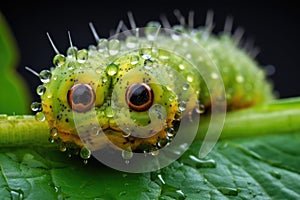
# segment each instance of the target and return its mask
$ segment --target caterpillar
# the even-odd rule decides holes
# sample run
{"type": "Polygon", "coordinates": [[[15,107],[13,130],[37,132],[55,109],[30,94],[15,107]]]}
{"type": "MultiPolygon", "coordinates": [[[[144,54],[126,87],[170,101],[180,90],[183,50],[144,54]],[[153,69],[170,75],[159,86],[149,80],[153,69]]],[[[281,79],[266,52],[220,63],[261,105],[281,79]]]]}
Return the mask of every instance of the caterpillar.
{"type": "MultiPolygon", "coordinates": [[[[180,24],[171,27],[166,19],[162,19],[162,25],[158,22],[149,22],[145,28],[137,28],[130,12],[129,15],[131,30],[125,29],[122,20],[117,28],[116,34],[109,38],[99,38],[94,26],[89,24],[97,44],[91,45],[86,49],[78,49],[74,45],[69,31],[70,46],[65,56],[57,50],[52,39],[48,36],[56,54],[53,59],[53,67],[37,73],[27,68],[40,77],[42,84],[37,87],[37,94],[41,97],[41,102],[33,102],[31,106],[32,110],[37,112],[35,117],[41,121],[47,120],[50,128],[50,141],[60,144],[62,151],[72,151],[79,154],[83,159],[88,159],[92,154],[104,162],[113,163],[111,156],[115,150],[121,151],[123,156],[128,162],[133,160],[133,154],[147,154],[156,155],[160,151],[174,143],[178,146],[191,142],[197,131],[199,122],[202,115],[210,115],[213,123],[213,116],[225,116],[225,111],[241,109],[264,103],[274,98],[271,85],[267,81],[265,72],[252,57],[238,46],[238,36],[231,36],[230,25],[226,24],[224,32],[218,36],[212,34],[212,19],[208,18],[208,22],[205,27],[194,28],[192,17],[186,25],[184,17],[176,10],[180,24]],[[185,131],[181,129],[184,121],[185,125],[185,131]],[[188,128],[196,124],[192,131],[188,128]],[[104,152],[100,151],[107,148],[111,149],[104,152]],[[181,141],[174,141],[179,137],[181,141]]],[[[215,134],[212,138],[216,139],[219,135],[215,134]]]]}

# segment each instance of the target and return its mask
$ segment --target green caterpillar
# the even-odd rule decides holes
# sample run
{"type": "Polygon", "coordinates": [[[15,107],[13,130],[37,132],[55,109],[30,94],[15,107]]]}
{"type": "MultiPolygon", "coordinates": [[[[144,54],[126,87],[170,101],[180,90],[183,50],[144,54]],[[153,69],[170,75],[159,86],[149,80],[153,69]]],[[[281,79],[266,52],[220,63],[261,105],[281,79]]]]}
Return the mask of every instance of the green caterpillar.
{"type": "Polygon", "coordinates": [[[81,149],[82,158],[88,158],[91,151],[96,151],[112,144],[118,148],[131,152],[148,152],[153,153],[169,144],[176,135],[180,122],[184,118],[192,118],[203,113],[209,115],[213,104],[222,107],[227,106],[227,110],[233,110],[250,107],[271,100],[273,97],[271,85],[266,81],[265,73],[249,55],[238,47],[237,41],[232,38],[230,32],[225,32],[218,36],[211,35],[211,26],[196,28],[185,26],[183,21],[180,25],[169,27],[164,20],[165,29],[157,22],[151,22],[143,29],[137,28],[131,19],[132,29],[119,34],[121,26],[117,29],[117,35],[109,39],[99,38],[93,26],[91,28],[97,42],[97,46],[92,45],[87,49],[78,50],[73,44],[70,36],[70,47],[67,51],[66,56],[60,54],[49,37],[56,52],[51,70],[44,70],[38,73],[43,85],[38,86],[37,92],[41,97],[41,103],[36,102],[32,103],[32,111],[39,111],[36,115],[42,122],[46,118],[50,128],[50,140],[61,144],[63,151],[67,149],[76,151],[81,149]]]}

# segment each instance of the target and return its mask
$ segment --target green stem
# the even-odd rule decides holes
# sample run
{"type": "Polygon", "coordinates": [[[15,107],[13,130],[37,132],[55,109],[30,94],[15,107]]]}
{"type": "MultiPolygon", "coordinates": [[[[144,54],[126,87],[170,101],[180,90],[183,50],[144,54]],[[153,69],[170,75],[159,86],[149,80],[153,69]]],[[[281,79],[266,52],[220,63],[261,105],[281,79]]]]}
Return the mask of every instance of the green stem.
{"type": "MultiPolygon", "coordinates": [[[[290,132],[300,131],[300,97],[295,98],[278,99],[263,105],[256,106],[251,108],[237,111],[228,112],[226,115],[225,123],[221,134],[220,139],[237,138],[253,136],[257,136],[271,134],[292,133],[290,132]]],[[[209,123],[209,119],[205,118],[200,120],[200,129],[199,133],[197,137],[202,139],[207,128],[209,123]]]]}
{"type": "Polygon", "coordinates": [[[36,120],[34,116],[28,115],[10,116],[4,115],[0,115],[0,147],[26,146],[42,146],[44,147],[55,146],[48,141],[49,135],[49,127],[47,122],[40,122],[36,120]]]}
{"type": "MultiPolygon", "coordinates": [[[[268,134],[289,133],[297,131],[300,131],[300,97],[296,98],[284,99],[279,99],[264,105],[254,107],[247,109],[227,113],[223,130],[221,135],[221,139],[236,138],[264,135],[268,134]]],[[[27,115],[19,116],[14,116],[0,115],[0,147],[31,146],[40,146],[45,147],[56,146],[48,142],[49,132],[49,127],[47,122],[42,122],[36,121],[34,116],[27,115]]],[[[208,126],[209,122],[208,118],[204,117],[200,119],[200,130],[197,136],[198,138],[202,138],[208,126]]]]}

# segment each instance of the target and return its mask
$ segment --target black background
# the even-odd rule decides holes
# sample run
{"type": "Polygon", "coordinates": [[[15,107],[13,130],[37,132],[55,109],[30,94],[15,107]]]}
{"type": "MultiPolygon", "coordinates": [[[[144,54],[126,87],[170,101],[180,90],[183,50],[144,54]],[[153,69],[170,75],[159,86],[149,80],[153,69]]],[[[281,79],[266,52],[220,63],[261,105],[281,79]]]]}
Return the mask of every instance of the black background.
{"type": "Polygon", "coordinates": [[[226,16],[233,16],[234,20],[233,28],[241,27],[245,29],[245,38],[251,38],[255,40],[255,45],[262,49],[256,59],[262,66],[271,65],[275,66],[276,70],[275,74],[269,77],[274,84],[275,90],[279,92],[280,97],[285,97],[300,96],[300,84],[299,78],[300,71],[299,60],[300,54],[299,39],[300,33],[299,26],[300,10],[296,3],[285,1],[280,3],[274,2],[260,2],[248,1],[250,2],[232,1],[185,1],[175,2],[162,0],[158,1],[147,0],[125,2],[111,1],[57,1],[35,1],[20,2],[9,1],[0,3],[0,10],[6,19],[16,39],[20,52],[21,57],[17,70],[25,79],[31,88],[33,98],[36,99],[35,89],[39,82],[38,78],[34,76],[25,70],[23,66],[29,66],[37,71],[42,69],[49,68],[52,64],[53,51],[46,36],[46,32],[50,33],[56,45],[61,52],[65,52],[69,45],[68,41],[67,30],[71,31],[73,42],[78,48],[83,48],[95,42],[89,29],[88,22],[93,22],[100,36],[105,37],[109,36],[109,31],[116,28],[118,23],[122,18],[129,27],[127,16],[127,11],[132,11],[134,15],[137,25],[141,27],[151,20],[159,20],[160,14],[165,14],[172,24],[178,23],[173,13],[173,9],[179,9],[185,17],[191,9],[195,11],[195,26],[203,25],[205,21],[206,12],[210,10],[214,11],[215,33],[222,30],[226,16]]]}

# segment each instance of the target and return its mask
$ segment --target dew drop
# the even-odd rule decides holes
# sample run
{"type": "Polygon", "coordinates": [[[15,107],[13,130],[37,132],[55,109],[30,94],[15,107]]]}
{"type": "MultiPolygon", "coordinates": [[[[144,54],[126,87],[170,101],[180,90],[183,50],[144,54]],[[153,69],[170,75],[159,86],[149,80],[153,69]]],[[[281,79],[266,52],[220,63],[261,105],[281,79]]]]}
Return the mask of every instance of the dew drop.
{"type": "Polygon", "coordinates": [[[39,102],[33,102],[31,105],[31,110],[35,112],[38,111],[42,111],[42,104],[39,102]]]}
{"type": "Polygon", "coordinates": [[[217,188],[221,193],[225,195],[236,196],[238,195],[238,189],[229,187],[217,187],[217,188]]]}
{"type": "Polygon", "coordinates": [[[77,47],[73,46],[74,47],[69,47],[67,50],[66,55],[67,53],[67,57],[71,58],[75,58],[76,60],[77,55],[76,55],[78,50],[77,47]]]}
{"type": "Polygon", "coordinates": [[[178,64],[180,65],[178,66],[180,70],[184,70],[185,68],[186,67],[182,64],[178,64]]]}
{"type": "Polygon", "coordinates": [[[270,174],[277,179],[280,179],[281,178],[281,174],[277,171],[273,170],[275,171],[271,171],[270,174]]]}
{"type": "Polygon", "coordinates": [[[213,72],[211,75],[211,78],[214,79],[218,79],[219,77],[217,73],[213,72]]]}
{"type": "Polygon", "coordinates": [[[86,147],[82,147],[80,151],[80,157],[86,160],[87,159],[89,159],[91,155],[91,151],[87,148],[86,147]]]}
{"type": "Polygon", "coordinates": [[[123,191],[119,193],[119,196],[123,196],[127,195],[127,192],[125,191],[123,191]]]}
{"type": "Polygon", "coordinates": [[[67,149],[67,148],[64,143],[62,143],[59,148],[59,149],[61,152],[65,152],[67,149]]]}
{"type": "Polygon", "coordinates": [[[11,197],[12,200],[23,200],[24,198],[24,192],[20,189],[10,189],[9,187],[8,191],[9,190],[11,197]]]}
{"type": "Polygon", "coordinates": [[[165,185],[165,181],[162,176],[163,175],[159,174],[157,176],[160,181],[163,185],[165,185]]]}
{"type": "Polygon", "coordinates": [[[139,42],[138,38],[136,37],[131,36],[127,37],[125,42],[127,47],[131,49],[136,48],[138,46],[139,42]]]}
{"type": "Polygon", "coordinates": [[[50,131],[50,136],[54,139],[56,139],[58,136],[58,130],[55,128],[51,128],[50,131]]]}
{"type": "Polygon", "coordinates": [[[157,156],[159,154],[159,150],[153,150],[155,151],[151,151],[150,154],[153,156],[157,156]]]}
{"type": "Polygon", "coordinates": [[[117,74],[119,69],[118,70],[118,66],[116,64],[112,63],[108,65],[106,70],[108,75],[111,76],[113,76],[117,74]]]}
{"type": "Polygon", "coordinates": [[[193,75],[192,75],[188,75],[187,77],[187,81],[191,83],[192,81],[193,83],[194,77],[193,75]]]}
{"type": "Polygon", "coordinates": [[[113,39],[108,42],[108,46],[109,54],[111,55],[115,55],[119,53],[121,45],[119,40],[115,39],[113,39]]]}
{"type": "Polygon", "coordinates": [[[145,34],[148,40],[153,41],[157,38],[154,37],[156,37],[157,33],[158,30],[161,26],[159,22],[149,22],[146,27],[145,30],[145,34]]]}
{"type": "Polygon", "coordinates": [[[89,45],[88,48],[89,51],[96,51],[97,49],[95,45],[89,45]]]}
{"type": "Polygon", "coordinates": [[[186,102],[185,101],[181,101],[179,104],[179,111],[183,112],[186,108],[186,102]]]}
{"type": "Polygon", "coordinates": [[[52,75],[50,71],[48,70],[42,70],[39,75],[41,82],[46,83],[50,82],[51,77],[52,75]]]}
{"type": "Polygon", "coordinates": [[[236,78],[236,82],[241,83],[245,82],[244,81],[244,77],[240,75],[237,75],[236,78]]]}
{"type": "Polygon", "coordinates": [[[55,141],[53,137],[52,139],[51,135],[48,139],[48,140],[50,143],[54,143],[55,141]]]}
{"type": "Polygon", "coordinates": [[[54,56],[53,60],[53,64],[57,67],[58,67],[62,66],[65,62],[66,59],[64,55],[60,54],[58,54],[54,56]]]}
{"type": "Polygon", "coordinates": [[[184,90],[188,90],[190,85],[189,84],[188,82],[187,82],[183,84],[182,89],[184,90]]]}
{"type": "Polygon", "coordinates": [[[202,160],[192,155],[189,155],[189,158],[197,168],[214,168],[216,167],[216,163],[215,160],[211,159],[206,160],[202,160]]]}
{"type": "Polygon", "coordinates": [[[114,116],[113,111],[111,107],[107,107],[105,111],[105,113],[106,117],[111,118],[114,116]]]}
{"type": "Polygon", "coordinates": [[[82,49],[78,51],[77,56],[77,62],[80,63],[85,63],[87,61],[88,57],[88,51],[86,49],[82,49]]]}
{"type": "Polygon", "coordinates": [[[88,160],[86,159],[85,160],[84,158],[83,163],[85,166],[88,162],[88,160]]]}
{"type": "Polygon", "coordinates": [[[195,109],[194,109],[197,114],[203,114],[205,111],[205,106],[203,104],[199,104],[201,105],[195,107],[195,109]]]}
{"type": "Polygon", "coordinates": [[[122,153],[122,158],[126,160],[130,160],[133,156],[133,152],[131,151],[123,150],[122,153]]]}
{"type": "Polygon", "coordinates": [[[37,121],[41,121],[41,122],[45,120],[45,116],[44,113],[40,112],[38,112],[35,114],[35,118],[37,121]]]}
{"type": "Polygon", "coordinates": [[[46,87],[42,85],[39,85],[36,90],[36,93],[40,96],[42,96],[46,91],[46,87]]]}
{"type": "Polygon", "coordinates": [[[98,42],[97,48],[99,52],[103,52],[107,50],[108,40],[106,39],[100,39],[98,42]]]}
{"type": "Polygon", "coordinates": [[[135,65],[138,64],[139,60],[139,57],[134,55],[134,56],[131,57],[130,60],[131,65],[135,65]]]}

